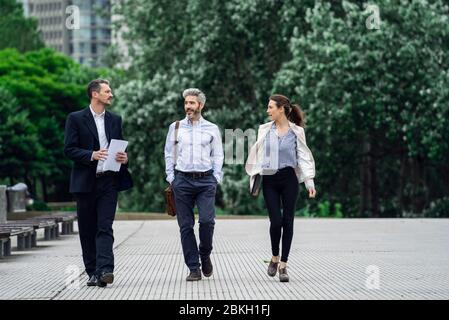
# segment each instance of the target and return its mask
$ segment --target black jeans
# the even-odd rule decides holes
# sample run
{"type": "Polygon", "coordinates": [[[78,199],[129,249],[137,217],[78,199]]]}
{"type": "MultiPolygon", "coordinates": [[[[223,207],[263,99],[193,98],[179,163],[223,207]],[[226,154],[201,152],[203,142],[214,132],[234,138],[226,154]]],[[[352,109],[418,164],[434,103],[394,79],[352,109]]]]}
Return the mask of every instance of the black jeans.
{"type": "Polygon", "coordinates": [[[262,183],[263,193],[270,220],[270,232],[272,251],[273,256],[278,256],[280,249],[279,247],[282,234],[282,252],[281,261],[287,262],[291,246],[293,235],[293,229],[295,206],[299,189],[299,184],[294,169],[289,167],[279,170],[275,175],[264,175],[262,183]]]}
{"type": "Polygon", "coordinates": [[[103,272],[114,272],[114,264],[113,245],[114,241],[112,225],[115,217],[117,202],[117,176],[105,176],[96,179],[93,191],[88,193],[76,193],[78,224],[80,240],[82,249],[83,259],[86,271],[89,276],[103,272]]]}

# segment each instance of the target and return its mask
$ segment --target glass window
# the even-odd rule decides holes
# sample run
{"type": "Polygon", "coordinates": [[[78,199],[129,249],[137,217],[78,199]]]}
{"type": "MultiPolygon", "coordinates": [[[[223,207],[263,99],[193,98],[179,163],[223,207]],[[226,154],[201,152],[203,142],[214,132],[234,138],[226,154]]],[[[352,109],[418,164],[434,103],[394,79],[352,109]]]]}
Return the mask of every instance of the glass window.
{"type": "Polygon", "coordinates": [[[90,21],[90,16],[81,14],[80,17],[80,23],[81,27],[89,27],[91,22],[90,21]]]}
{"type": "Polygon", "coordinates": [[[90,30],[88,29],[81,29],[79,30],[73,30],[74,38],[74,39],[79,40],[87,41],[90,40],[90,30]]]}
{"type": "Polygon", "coordinates": [[[111,30],[109,29],[102,29],[102,34],[103,38],[108,39],[111,37],[111,30]]]}

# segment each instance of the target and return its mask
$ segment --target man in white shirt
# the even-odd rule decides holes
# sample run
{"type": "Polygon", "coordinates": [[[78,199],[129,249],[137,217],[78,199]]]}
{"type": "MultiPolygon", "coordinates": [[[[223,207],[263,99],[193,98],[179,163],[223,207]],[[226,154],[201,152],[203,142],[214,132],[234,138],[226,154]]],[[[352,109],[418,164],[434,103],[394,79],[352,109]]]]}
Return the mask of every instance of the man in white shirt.
{"type": "Polygon", "coordinates": [[[212,250],[213,235],[215,222],[215,199],[217,184],[221,183],[223,177],[222,168],[224,158],[221,135],[218,126],[204,119],[201,114],[205,104],[206,98],[203,92],[195,88],[186,89],[183,93],[186,118],[180,121],[177,138],[175,142],[175,122],[170,125],[165,144],[165,155],[167,180],[171,185],[174,193],[178,224],[180,228],[181,239],[185,262],[190,271],[187,281],[194,281],[201,280],[201,270],[205,277],[210,277],[214,271],[210,257],[212,250]],[[195,219],[193,210],[196,203],[199,213],[199,235],[200,243],[198,248],[194,232],[195,219]]]}

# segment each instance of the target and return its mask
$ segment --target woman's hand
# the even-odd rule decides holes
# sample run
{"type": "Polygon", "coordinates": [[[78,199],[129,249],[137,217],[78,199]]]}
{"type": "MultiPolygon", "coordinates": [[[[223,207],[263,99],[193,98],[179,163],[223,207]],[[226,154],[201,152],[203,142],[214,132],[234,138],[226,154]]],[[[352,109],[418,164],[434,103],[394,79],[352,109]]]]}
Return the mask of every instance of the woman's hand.
{"type": "Polygon", "coordinates": [[[309,188],[309,198],[315,198],[316,194],[316,192],[315,188],[311,188],[310,190],[309,188]]]}

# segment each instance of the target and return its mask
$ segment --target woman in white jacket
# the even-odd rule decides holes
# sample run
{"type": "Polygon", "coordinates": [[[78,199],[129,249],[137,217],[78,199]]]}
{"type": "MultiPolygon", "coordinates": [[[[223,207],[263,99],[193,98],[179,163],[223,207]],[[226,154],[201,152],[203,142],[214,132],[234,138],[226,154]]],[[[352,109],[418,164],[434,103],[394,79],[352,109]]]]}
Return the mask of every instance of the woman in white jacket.
{"type": "Polygon", "coordinates": [[[289,99],[282,95],[272,95],[269,99],[267,112],[272,121],[260,126],[256,143],[251,148],[245,168],[247,173],[250,177],[250,190],[253,190],[257,175],[263,176],[262,187],[264,197],[270,220],[270,233],[272,252],[272,258],[268,267],[268,275],[274,277],[279,269],[279,277],[281,282],[288,282],[287,263],[293,236],[293,227],[295,208],[300,183],[304,182],[311,198],[316,197],[316,191],[314,186],[315,166],[313,155],[307,145],[303,128],[305,123],[304,113],[298,105],[290,103],[289,99]],[[282,254],[279,258],[281,236],[282,238],[282,254]]]}

